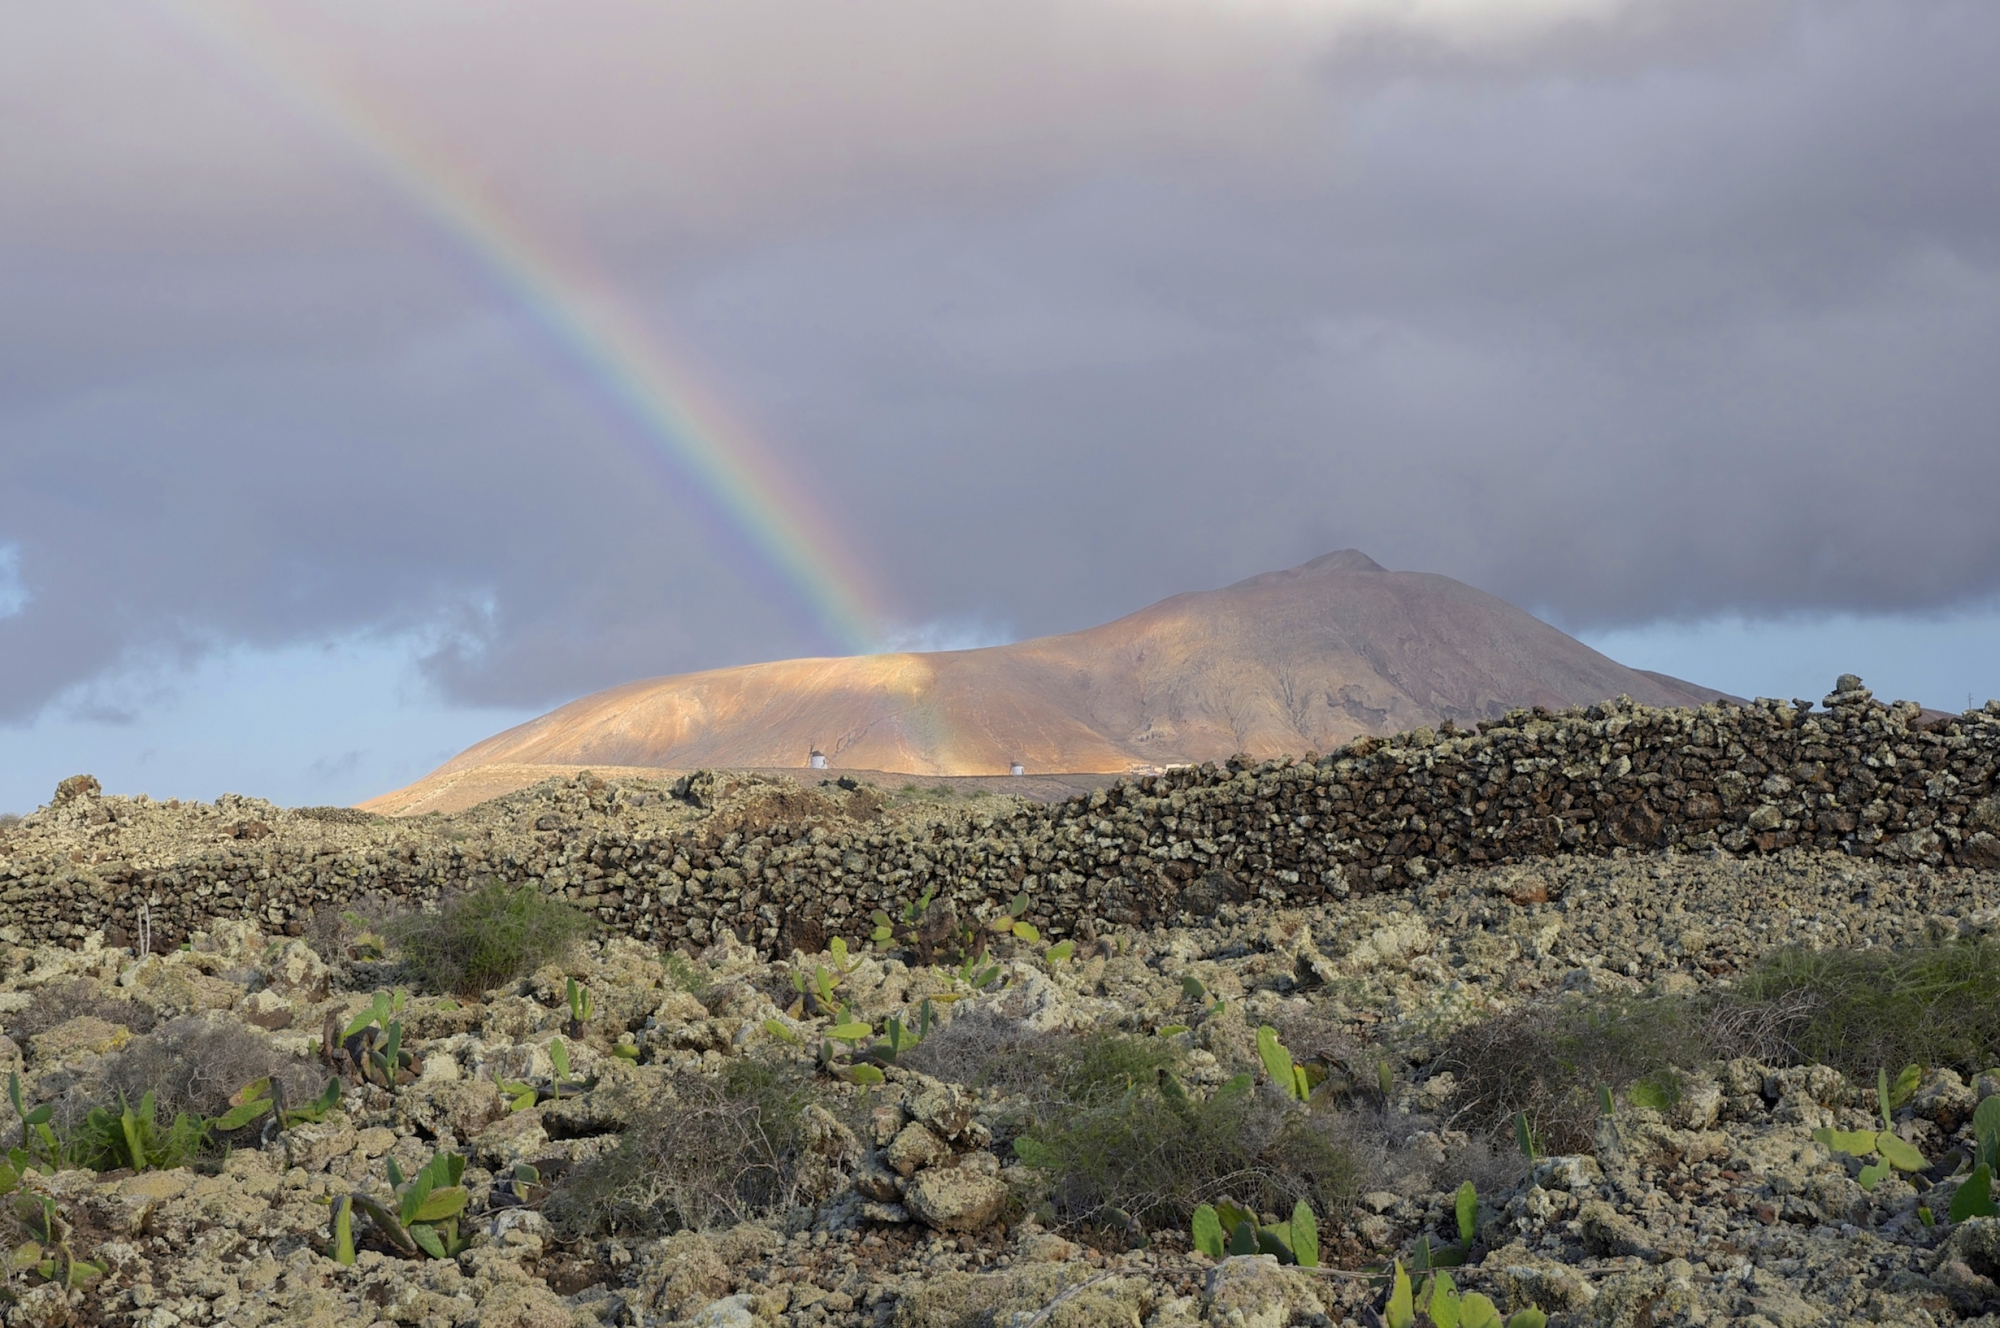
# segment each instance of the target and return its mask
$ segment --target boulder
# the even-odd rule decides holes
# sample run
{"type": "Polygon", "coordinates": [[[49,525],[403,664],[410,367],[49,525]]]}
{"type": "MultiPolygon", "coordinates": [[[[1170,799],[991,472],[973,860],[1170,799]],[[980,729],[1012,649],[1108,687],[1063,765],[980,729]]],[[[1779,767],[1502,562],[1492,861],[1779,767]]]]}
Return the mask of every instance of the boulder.
{"type": "Polygon", "coordinates": [[[1009,1198],[1009,1190],[996,1176],[984,1175],[967,1168],[933,1168],[920,1173],[910,1182],[902,1202],[911,1214],[932,1228],[947,1231],[979,1231],[991,1225],[1005,1212],[1009,1198]]]}
{"type": "Polygon", "coordinates": [[[1245,1255],[1224,1258],[1207,1276],[1205,1288],[1209,1324],[1222,1328],[1284,1328],[1298,1318],[1325,1313],[1307,1275],[1281,1265],[1269,1255],[1245,1255]]]}

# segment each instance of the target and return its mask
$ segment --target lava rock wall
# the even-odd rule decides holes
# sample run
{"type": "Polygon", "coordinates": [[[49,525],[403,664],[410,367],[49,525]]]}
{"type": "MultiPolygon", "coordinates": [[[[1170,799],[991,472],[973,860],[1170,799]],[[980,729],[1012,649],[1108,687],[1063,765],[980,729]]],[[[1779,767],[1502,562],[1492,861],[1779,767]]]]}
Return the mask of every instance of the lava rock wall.
{"type": "MultiPolygon", "coordinates": [[[[1657,710],[1620,701],[1561,713],[1519,711],[1470,732],[1428,730],[1357,742],[1324,757],[1192,767],[1139,777],[1050,807],[1010,803],[998,816],[959,811],[924,822],[803,814],[728,810],[729,774],[703,771],[674,785],[678,800],[715,810],[670,833],[644,834],[585,813],[613,808],[622,790],[587,775],[557,786],[535,832],[487,849],[415,832],[397,847],[315,852],[246,813],[230,846],[154,867],[6,857],[0,845],[0,937],[69,940],[103,929],[111,945],[134,944],[143,907],[157,949],[218,918],[248,918],[297,935],[314,911],[373,894],[419,903],[492,879],[536,883],[593,911],[606,925],[665,946],[703,946],[726,929],[766,953],[817,952],[830,936],[863,937],[877,908],[895,915],[920,896],[968,921],[991,917],[1024,892],[1027,918],[1050,938],[1198,916],[1253,899],[1295,903],[1408,887],[1444,868],[1551,856],[1689,851],[1760,854],[1797,846],[1940,868],[2000,869],[2000,703],[1926,725],[1914,703],[1880,704],[1850,675],[1819,709],[1799,701],[1657,710]]],[[[93,780],[66,782],[49,814],[88,816],[100,795],[93,780]]]]}

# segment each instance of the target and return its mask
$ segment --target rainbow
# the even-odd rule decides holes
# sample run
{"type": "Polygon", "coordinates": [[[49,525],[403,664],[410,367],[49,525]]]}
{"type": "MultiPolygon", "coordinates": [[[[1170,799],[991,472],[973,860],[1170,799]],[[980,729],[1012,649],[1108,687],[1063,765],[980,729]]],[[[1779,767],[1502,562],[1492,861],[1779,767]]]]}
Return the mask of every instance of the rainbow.
{"type": "Polygon", "coordinates": [[[868,577],[768,448],[699,382],[685,353],[673,353],[581,257],[561,253],[390,112],[382,98],[336,77],[292,46],[259,9],[207,0],[165,0],[167,11],[260,85],[361,154],[485,273],[616,403],[650,444],[696,484],[809,606],[830,638],[850,654],[878,650],[884,618],[868,577]]]}

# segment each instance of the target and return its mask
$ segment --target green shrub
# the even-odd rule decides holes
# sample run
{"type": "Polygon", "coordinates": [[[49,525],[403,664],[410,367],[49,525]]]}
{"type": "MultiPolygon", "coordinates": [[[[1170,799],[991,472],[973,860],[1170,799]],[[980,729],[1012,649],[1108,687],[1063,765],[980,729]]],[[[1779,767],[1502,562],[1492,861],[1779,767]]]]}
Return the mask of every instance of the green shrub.
{"type": "Polygon", "coordinates": [[[407,914],[386,924],[385,933],[397,949],[410,983],[432,994],[475,995],[519,979],[561,956],[569,946],[595,928],[591,916],[530,884],[512,887],[496,880],[481,888],[449,897],[434,911],[407,914]]]}
{"type": "Polygon", "coordinates": [[[802,1117],[816,1096],[813,1075],[802,1067],[737,1059],[717,1078],[689,1072],[674,1077],[670,1092],[632,1123],[615,1147],[573,1172],[548,1199],[543,1211],[561,1233],[577,1236],[610,1232],[664,1234],[681,1229],[710,1229],[789,1210],[799,1199],[800,1166],[806,1146],[802,1117]]]}
{"type": "Polygon", "coordinates": [[[1973,1074],[2000,1061],[2000,942],[1969,941],[1899,950],[1782,950],[1765,957],[1737,985],[1737,1000],[1771,1011],[1771,1058],[1832,1065],[1856,1081],[1868,1081],[1880,1066],[1950,1067],[1973,1074]]]}
{"type": "Polygon", "coordinates": [[[1101,1029],[1085,1035],[1038,1032],[989,1009],[965,1011],[900,1057],[898,1063],[934,1077],[1049,1106],[1090,1106],[1119,1096],[1135,1083],[1153,1083],[1159,1070],[1176,1065],[1180,1056],[1171,1042],[1101,1029]]]}
{"type": "Polygon", "coordinates": [[[1471,1123],[1497,1138],[1510,1131],[1516,1113],[1524,1114],[1533,1137],[1550,1152],[1588,1149],[1606,1091],[1636,1102],[1665,1104],[1677,1097],[1680,1072],[1741,1054],[1776,1063],[1833,1065],[1855,1081],[1869,1081],[1881,1066],[1951,1067],[1972,1074],[2000,1061],[2000,943],[1955,942],[1903,950],[1781,950],[1761,959],[1731,990],[1694,997],[1575,996],[1527,1004],[1455,1033],[1433,1069],[1457,1076],[1459,1105],[1471,1123]]]}
{"type": "Polygon", "coordinates": [[[1036,1048],[1047,1086],[1033,1119],[1014,1142],[1015,1154],[1050,1180],[1049,1202],[1059,1221],[1115,1221],[1183,1225],[1198,1205],[1223,1195],[1256,1212],[1289,1213],[1301,1199],[1322,1212],[1340,1211],[1358,1192],[1361,1170],[1342,1120],[1328,1113],[1316,1113],[1255,1088],[1245,1075],[1206,1095],[1184,1089],[1171,1072],[1172,1046],[1167,1041],[1103,1033],[1036,1048]]]}
{"type": "Polygon", "coordinates": [[[1094,1107],[1116,1102],[1136,1088],[1157,1087],[1161,1071],[1176,1068],[1180,1053],[1169,1040],[1100,1030],[1075,1038],[1062,1038],[1040,1049],[1041,1055],[1028,1057],[1027,1069],[1034,1070],[1036,1061],[1042,1062],[1056,1101],[1070,1107],[1094,1107]]]}

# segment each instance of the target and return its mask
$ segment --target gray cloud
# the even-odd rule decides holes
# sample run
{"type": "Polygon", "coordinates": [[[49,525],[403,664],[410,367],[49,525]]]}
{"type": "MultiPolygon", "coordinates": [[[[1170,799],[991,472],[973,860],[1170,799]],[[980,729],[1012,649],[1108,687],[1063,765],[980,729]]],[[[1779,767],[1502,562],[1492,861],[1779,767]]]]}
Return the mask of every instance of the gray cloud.
{"type": "Polygon", "coordinates": [[[368,754],[365,750],[351,749],[334,756],[326,756],[313,760],[307,771],[314,779],[330,782],[348,778],[359,766],[368,754]]]}
{"type": "MultiPolygon", "coordinates": [[[[1359,544],[1387,564],[1445,571],[1579,626],[1728,612],[1936,610],[2000,592],[1996,358],[2000,340],[2000,94],[1990,90],[2000,15],[1979,1],[1782,3],[1071,3],[819,6],[747,0],[712,8],[434,4],[304,8],[291,36],[560,237],[599,256],[636,307],[679,328],[769,433],[884,585],[901,622],[1010,622],[1026,635],[1087,625],[1155,598],[1359,544]]],[[[23,716],[109,668],[172,668],[220,646],[428,632],[431,677],[461,699],[536,704],[634,676],[828,648],[810,613],[526,316],[437,237],[377,173],[194,36],[134,24],[126,7],[82,0],[34,18],[0,56],[0,83],[33,117],[0,116],[0,545],[17,548],[25,604],[0,622],[0,718],[23,716]]]]}

